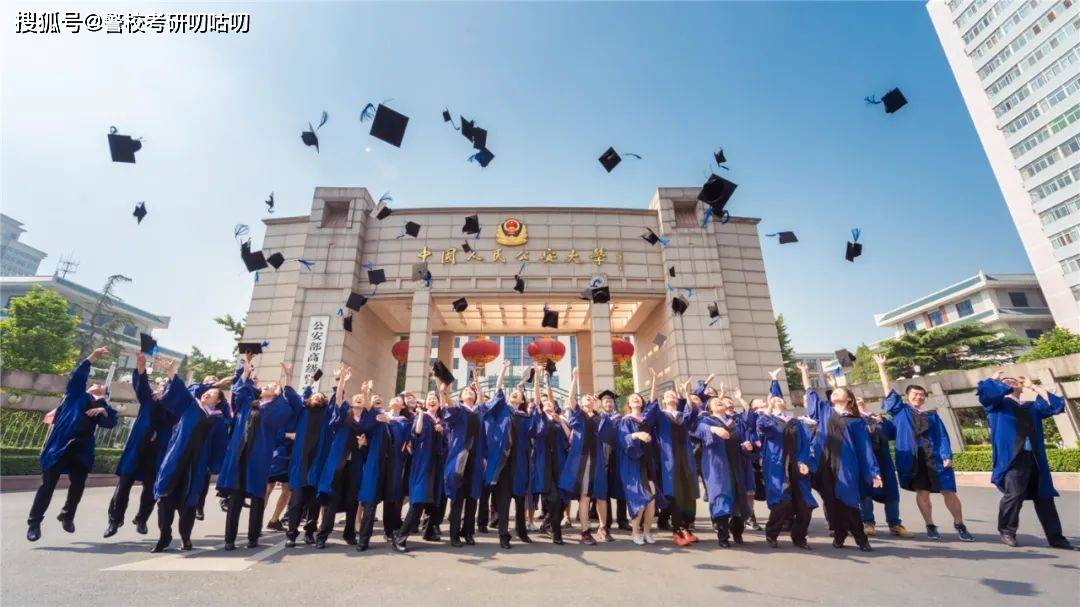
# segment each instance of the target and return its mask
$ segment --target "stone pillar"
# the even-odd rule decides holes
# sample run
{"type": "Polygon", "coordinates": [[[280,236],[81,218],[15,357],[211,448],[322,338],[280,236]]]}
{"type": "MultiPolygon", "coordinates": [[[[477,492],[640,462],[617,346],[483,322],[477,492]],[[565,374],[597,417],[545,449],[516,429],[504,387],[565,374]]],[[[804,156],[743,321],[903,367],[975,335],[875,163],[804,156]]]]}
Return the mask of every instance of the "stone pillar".
{"type": "MultiPolygon", "coordinates": [[[[577,334],[578,358],[578,370],[579,382],[578,391],[583,394],[594,391],[594,382],[593,371],[594,365],[592,343],[593,345],[593,335],[589,332],[582,332],[577,334]]],[[[564,382],[559,383],[568,389],[570,378],[566,378],[564,382]]]]}
{"type": "Polygon", "coordinates": [[[590,324],[592,341],[591,346],[592,370],[592,387],[591,392],[614,388],[614,364],[611,343],[612,338],[610,314],[610,303],[590,304],[590,324]]]}
{"type": "Polygon", "coordinates": [[[960,424],[951,406],[950,399],[943,389],[940,383],[932,383],[929,388],[930,393],[933,397],[937,412],[945,427],[951,443],[952,451],[955,453],[964,452],[965,446],[960,424]]]}
{"type": "MultiPolygon", "coordinates": [[[[1080,423],[1075,408],[1067,404],[1063,413],[1052,418],[1061,435],[1063,443],[1066,447],[1074,446],[1080,438],[1080,423]]],[[[1042,369],[1035,375],[1041,386],[1047,390],[1059,395],[1065,395],[1062,385],[1058,384],[1051,369],[1042,369]]]]}
{"type": "Polygon", "coordinates": [[[440,332],[437,334],[439,342],[437,357],[444,364],[449,368],[452,368],[452,361],[454,348],[453,343],[455,337],[454,333],[448,332],[440,332]]]}
{"type": "Polygon", "coordinates": [[[405,379],[405,385],[407,389],[420,390],[426,390],[430,368],[431,340],[432,335],[430,322],[431,306],[431,295],[429,289],[418,289],[413,294],[411,308],[411,316],[409,338],[409,348],[405,379]]]}

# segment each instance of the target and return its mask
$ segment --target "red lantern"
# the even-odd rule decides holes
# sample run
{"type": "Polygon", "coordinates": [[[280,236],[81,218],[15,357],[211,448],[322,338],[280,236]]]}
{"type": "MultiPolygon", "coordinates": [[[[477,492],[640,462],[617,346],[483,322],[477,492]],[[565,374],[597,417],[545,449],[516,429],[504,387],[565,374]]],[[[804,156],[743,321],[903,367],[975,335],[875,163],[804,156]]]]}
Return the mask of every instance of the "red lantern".
{"type": "Polygon", "coordinates": [[[466,342],[461,349],[462,357],[475,366],[483,366],[492,361],[499,356],[500,348],[498,344],[484,337],[466,342]]]}
{"type": "Polygon", "coordinates": [[[564,356],[566,352],[566,348],[564,344],[558,340],[550,337],[544,337],[529,344],[527,351],[529,355],[535,362],[545,364],[548,362],[558,363],[564,356]]]}
{"type": "Polygon", "coordinates": [[[391,352],[394,358],[401,364],[406,363],[408,358],[409,342],[407,339],[398,341],[391,347],[391,352]]]}
{"type": "Polygon", "coordinates": [[[624,339],[612,338],[612,346],[613,358],[616,365],[621,365],[631,360],[635,351],[633,344],[628,340],[624,339]]]}

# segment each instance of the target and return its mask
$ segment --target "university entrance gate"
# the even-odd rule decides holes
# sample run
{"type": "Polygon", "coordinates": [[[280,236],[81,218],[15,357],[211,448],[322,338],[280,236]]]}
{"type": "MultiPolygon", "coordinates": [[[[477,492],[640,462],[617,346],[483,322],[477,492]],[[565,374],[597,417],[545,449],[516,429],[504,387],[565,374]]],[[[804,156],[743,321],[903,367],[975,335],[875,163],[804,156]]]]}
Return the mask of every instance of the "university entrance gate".
{"type": "MultiPolygon", "coordinates": [[[[426,389],[431,358],[437,357],[449,366],[467,336],[550,336],[574,342],[582,392],[597,391],[614,387],[613,338],[628,339],[634,346],[632,362],[636,390],[646,390],[650,366],[667,382],[687,375],[699,378],[715,372],[718,381],[740,386],[747,395],[765,394],[769,372],[782,364],[755,219],[734,217],[727,223],[709,222],[703,227],[697,188],[659,188],[645,209],[586,207],[472,207],[467,205],[398,209],[378,220],[377,204],[365,188],[317,188],[308,216],[268,219],[262,250],[267,254],[281,252],[289,261],[278,270],[263,270],[253,290],[244,340],[269,340],[261,365],[267,378],[281,361],[290,361],[307,376],[322,367],[321,389],[330,389],[332,368],[342,360],[354,368],[349,393],[370,377],[384,396],[394,388],[399,364],[390,351],[396,342],[406,338],[405,387],[412,390],[426,389]],[[587,287],[606,284],[611,301],[596,304],[581,297],[587,287]],[[542,327],[545,310],[558,312],[558,328],[542,327]],[[479,221],[479,234],[462,231],[471,215],[479,221]],[[345,305],[352,292],[361,296],[354,311],[345,305]],[[458,311],[453,303],[463,297],[468,306],[458,311]],[[645,239],[650,230],[660,238],[655,244],[645,239]]],[[[569,384],[568,372],[559,383],[569,384]]]]}

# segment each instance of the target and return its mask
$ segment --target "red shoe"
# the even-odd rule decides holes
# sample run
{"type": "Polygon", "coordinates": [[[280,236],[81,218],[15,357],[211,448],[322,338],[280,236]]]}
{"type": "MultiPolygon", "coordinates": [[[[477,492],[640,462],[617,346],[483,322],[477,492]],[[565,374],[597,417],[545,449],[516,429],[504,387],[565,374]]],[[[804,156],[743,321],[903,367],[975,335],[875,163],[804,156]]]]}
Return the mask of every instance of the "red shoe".
{"type": "Polygon", "coordinates": [[[684,547],[692,543],[682,530],[678,530],[673,532],[673,541],[676,546],[684,547]]]}
{"type": "Polygon", "coordinates": [[[700,540],[691,530],[685,530],[684,534],[689,543],[696,543],[700,540]]]}

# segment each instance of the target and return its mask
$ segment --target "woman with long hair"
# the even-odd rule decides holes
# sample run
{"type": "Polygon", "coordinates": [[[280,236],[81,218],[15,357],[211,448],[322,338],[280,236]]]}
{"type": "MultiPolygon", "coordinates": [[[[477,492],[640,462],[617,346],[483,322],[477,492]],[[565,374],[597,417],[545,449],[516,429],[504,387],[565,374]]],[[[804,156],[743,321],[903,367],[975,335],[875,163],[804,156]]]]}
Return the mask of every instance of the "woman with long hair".
{"type": "MultiPolygon", "coordinates": [[[[737,544],[741,544],[747,510],[745,479],[742,469],[741,445],[743,438],[732,397],[725,395],[709,398],[708,403],[708,412],[699,416],[694,435],[702,445],[701,469],[708,498],[710,516],[716,529],[719,546],[730,547],[729,537],[737,544]]],[[[735,389],[736,398],[741,397],[741,391],[735,389]]]]}
{"type": "Polygon", "coordinates": [[[444,490],[450,502],[450,542],[452,547],[460,547],[464,544],[475,545],[474,535],[477,503],[483,486],[483,452],[484,438],[481,418],[476,410],[479,395],[477,384],[465,387],[459,392],[459,400],[450,400],[443,411],[443,422],[447,438],[447,456],[444,465],[444,490]]]}
{"type": "MultiPolygon", "coordinates": [[[[645,425],[651,429],[659,448],[660,487],[658,493],[658,505],[670,508],[673,539],[677,546],[686,546],[699,540],[689,527],[695,516],[698,493],[697,474],[691,439],[691,430],[695,425],[699,410],[688,404],[689,391],[692,380],[688,378],[681,386],[676,383],[675,389],[665,391],[660,402],[654,400],[647,405],[644,414],[645,425]]],[[[654,385],[657,377],[656,371],[649,369],[654,385]]]]}
{"type": "Polygon", "coordinates": [[[320,521],[316,535],[315,548],[324,549],[328,538],[334,526],[337,513],[343,511],[346,515],[343,536],[347,544],[355,544],[355,527],[357,487],[356,467],[362,462],[364,438],[357,433],[360,418],[371,395],[372,381],[366,381],[361,386],[361,391],[349,399],[345,398],[345,386],[351,377],[352,369],[346,366],[339,380],[337,399],[340,404],[329,423],[326,454],[315,476],[316,498],[320,506],[320,521]]]}
{"type": "MultiPolygon", "coordinates": [[[[631,393],[627,399],[628,412],[618,421],[615,459],[627,505],[632,541],[637,545],[656,543],[651,534],[652,521],[655,513],[657,478],[651,445],[653,438],[644,421],[645,402],[639,393],[631,393]]],[[[650,402],[655,399],[655,377],[651,389],[650,402]]]]}
{"type": "MultiPolygon", "coordinates": [[[[590,501],[594,484],[600,476],[597,470],[597,452],[598,432],[601,419],[596,410],[596,399],[590,394],[583,395],[580,400],[575,395],[578,379],[578,370],[574,368],[566,401],[569,414],[567,422],[571,430],[569,451],[559,478],[559,487],[564,501],[578,500],[578,517],[580,528],[580,543],[587,545],[595,545],[596,541],[592,535],[589,517],[590,501]]],[[[604,537],[603,524],[606,519],[606,502],[603,508],[597,506],[601,519],[600,533],[604,537]]],[[[606,484],[606,470],[601,477],[606,484]]]]}
{"type": "Polygon", "coordinates": [[[767,545],[777,549],[779,533],[789,524],[792,542],[798,549],[811,550],[806,540],[812,510],[818,506],[811,493],[810,477],[817,465],[814,452],[809,419],[795,418],[790,415],[786,401],[778,397],[770,397],[768,408],[757,416],[757,433],[761,446],[764,492],[770,515],[765,527],[767,545]]]}
{"type": "Polygon", "coordinates": [[[443,428],[440,419],[440,409],[449,402],[447,385],[436,379],[437,391],[428,392],[422,411],[418,410],[411,426],[412,435],[410,439],[411,457],[408,482],[409,508],[404,520],[393,535],[392,546],[396,552],[408,552],[407,540],[414,527],[419,527],[422,513],[427,512],[427,528],[423,529],[425,539],[431,537],[431,527],[436,524],[437,518],[434,509],[442,493],[443,428]]]}
{"type": "Polygon", "coordinates": [[[541,533],[550,534],[553,544],[563,545],[562,533],[563,499],[558,487],[560,475],[564,467],[571,431],[569,425],[560,414],[560,410],[552,394],[549,374],[543,369],[535,380],[538,384],[542,377],[546,384],[546,393],[540,396],[537,403],[533,403],[532,414],[533,419],[531,437],[532,454],[530,475],[532,493],[543,497],[544,507],[544,520],[541,526],[541,533]]]}
{"type": "Polygon", "coordinates": [[[320,470],[328,448],[330,425],[338,406],[338,398],[344,365],[339,363],[333,377],[337,380],[329,400],[322,392],[313,393],[304,400],[304,406],[297,417],[294,444],[294,453],[290,460],[288,481],[290,489],[290,499],[286,514],[287,525],[285,547],[294,547],[299,533],[299,524],[302,518],[307,520],[305,527],[305,544],[314,544],[318,520],[319,507],[316,497],[317,475],[311,474],[320,470]]]}

